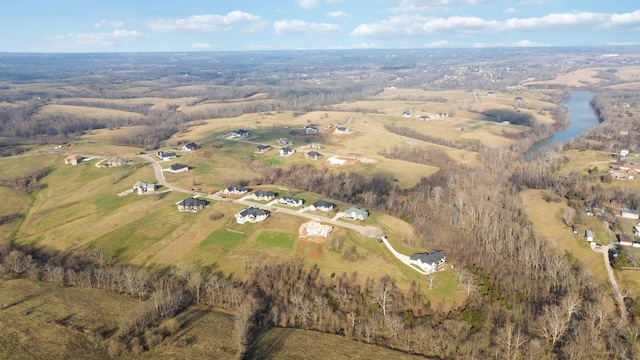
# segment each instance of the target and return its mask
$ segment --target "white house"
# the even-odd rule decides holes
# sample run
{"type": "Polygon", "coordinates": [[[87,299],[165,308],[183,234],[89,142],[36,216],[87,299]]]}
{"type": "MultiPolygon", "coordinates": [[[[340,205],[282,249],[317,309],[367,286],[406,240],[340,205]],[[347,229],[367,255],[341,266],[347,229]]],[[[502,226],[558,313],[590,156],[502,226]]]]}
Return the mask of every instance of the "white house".
{"type": "Polygon", "coordinates": [[[186,144],[185,143],[181,149],[183,151],[187,151],[191,152],[196,150],[198,149],[198,145],[196,143],[192,142],[186,144]]]}
{"type": "Polygon", "coordinates": [[[619,154],[621,157],[625,157],[629,155],[630,151],[631,150],[625,149],[621,149],[623,150],[620,150],[619,154]]]}
{"type": "Polygon", "coordinates": [[[441,112],[436,115],[440,118],[444,118],[448,117],[448,113],[442,112],[441,112]]]}
{"type": "Polygon", "coordinates": [[[349,134],[351,133],[351,129],[347,127],[341,126],[337,126],[334,132],[337,134],[349,134]]]}
{"type": "Polygon", "coordinates": [[[355,220],[359,220],[363,221],[368,217],[368,213],[367,210],[355,207],[351,207],[344,211],[344,216],[342,217],[349,218],[355,220]]]}
{"type": "Polygon", "coordinates": [[[235,195],[239,195],[247,193],[249,190],[246,188],[242,186],[230,186],[222,191],[223,194],[227,194],[227,195],[231,194],[235,195]]]}
{"type": "Polygon", "coordinates": [[[633,219],[640,219],[640,212],[637,210],[635,210],[627,209],[624,208],[620,210],[620,216],[624,218],[633,219]]]}
{"type": "Polygon", "coordinates": [[[326,201],[320,200],[319,200],[315,202],[309,207],[309,210],[314,211],[319,211],[330,212],[337,206],[334,204],[326,201]]]}
{"type": "Polygon", "coordinates": [[[251,196],[252,199],[262,201],[268,201],[273,199],[276,195],[274,192],[270,191],[259,190],[254,193],[251,196]]]}
{"type": "Polygon", "coordinates": [[[630,235],[626,234],[618,234],[618,238],[620,245],[629,246],[633,246],[634,242],[634,238],[630,235]]]}
{"type": "Polygon", "coordinates": [[[309,125],[304,127],[304,130],[306,134],[316,134],[319,132],[319,128],[318,127],[313,125],[309,125]]]}
{"type": "Polygon", "coordinates": [[[204,200],[199,199],[195,198],[187,198],[177,203],[178,210],[181,212],[188,211],[192,212],[196,212],[203,209],[206,205],[206,201],[204,200]]]}
{"type": "Polygon", "coordinates": [[[260,222],[266,220],[270,213],[266,210],[254,207],[250,207],[235,214],[236,220],[238,224],[243,224],[247,222],[255,223],[260,222]]]}
{"type": "Polygon", "coordinates": [[[280,149],[279,157],[280,156],[285,157],[293,155],[296,151],[296,150],[290,147],[284,147],[280,149]]]}
{"type": "Polygon", "coordinates": [[[231,133],[231,137],[244,138],[246,138],[250,136],[250,134],[248,131],[241,129],[237,130],[236,130],[231,133]]]}
{"type": "Polygon", "coordinates": [[[585,237],[586,241],[591,242],[593,242],[595,237],[595,233],[594,232],[590,230],[586,230],[585,233],[585,237]]]}
{"type": "Polygon", "coordinates": [[[412,113],[409,111],[404,111],[402,115],[402,117],[407,118],[412,118],[414,117],[413,113],[412,113]]]}
{"type": "Polygon", "coordinates": [[[177,157],[177,154],[174,152],[168,152],[160,151],[156,153],[156,155],[157,157],[162,160],[165,161],[171,160],[177,157]]]}
{"type": "Polygon", "coordinates": [[[132,189],[133,191],[139,193],[137,194],[142,194],[148,192],[152,192],[156,191],[156,185],[151,183],[148,183],[144,181],[139,181],[134,184],[132,189]]]}
{"type": "Polygon", "coordinates": [[[420,253],[416,253],[411,256],[409,263],[414,264],[421,268],[425,271],[430,272],[440,270],[444,268],[446,261],[446,257],[444,251],[440,250],[435,250],[430,253],[426,252],[420,253]]]}
{"type": "Polygon", "coordinates": [[[169,167],[169,172],[174,173],[172,174],[188,171],[189,169],[190,168],[186,165],[178,163],[171,165],[170,169],[169,167]]]}
{"type": "Polygon", "coordinates": [[[284,205],[295,207],[299,207],[303,205],[303,200],[299,198],[295,197],[293,197],[283,196],[282,198],[278,199],[278,203],[284,205]]]}

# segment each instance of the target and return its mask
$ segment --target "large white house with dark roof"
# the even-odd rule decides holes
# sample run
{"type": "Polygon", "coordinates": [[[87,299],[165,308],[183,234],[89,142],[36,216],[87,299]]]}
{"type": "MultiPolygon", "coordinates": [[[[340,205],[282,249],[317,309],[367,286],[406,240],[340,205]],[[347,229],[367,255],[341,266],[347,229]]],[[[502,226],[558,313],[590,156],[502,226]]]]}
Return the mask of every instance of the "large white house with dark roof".
{"type": "Polygon", "coordinates": [[[321,211],[328,212],[333,211],[336,206],[335,204],[323,200],[319,200],[315,202],[310,206],[309,205],[309,210],[314,211],[321,211]]]}
{"type": "Polygon", "coordinates": [[[416,265],[422,269],[427,272],[431,272],[440,270],[444,268],[446,261],[445,253],[441,250],[435,250],[430,253],[426,252],[413,254],[410,258],[409,263],[416,265]]]}
{"type": "Polygon", "coordinates": [[[254,207],[250,207],[235,214],[236,220],[238,224],[243,224],[247,222],[255,223],[260,222],[266,220],[270,213],[268,210],[266,210],[254,207]]]}
{"type": "Polygon", "coordinates": [[[303,205],[303,200],[299,198],[295,197],[283,196],[282,198],[278,199],[278,203],[284,205],[295,207],[298,207],[303,205]]]}
{"type": "Polygon", "coordinates": [[[195,198],[187,198],[177,203],[178,210],[181,212],[188,211],[192,212],[196,212],[203,209],[206,205],[207,204],[205,200],[203,200],[195,198]]]}

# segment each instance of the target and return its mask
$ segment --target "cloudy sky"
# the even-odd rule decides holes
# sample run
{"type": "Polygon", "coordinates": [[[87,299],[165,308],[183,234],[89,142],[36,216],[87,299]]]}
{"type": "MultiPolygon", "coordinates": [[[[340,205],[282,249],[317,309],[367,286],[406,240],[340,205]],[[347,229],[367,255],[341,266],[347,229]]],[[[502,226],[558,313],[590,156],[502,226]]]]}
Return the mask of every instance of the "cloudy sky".
{"type": "Polygon", "coordinates": [[[640,1],[636,0],[270,0],[3,0],[0,16],[0,52],[102,52],[256,50],[300,49],[479,47],[595,45],[640,45],[640,1]]]}

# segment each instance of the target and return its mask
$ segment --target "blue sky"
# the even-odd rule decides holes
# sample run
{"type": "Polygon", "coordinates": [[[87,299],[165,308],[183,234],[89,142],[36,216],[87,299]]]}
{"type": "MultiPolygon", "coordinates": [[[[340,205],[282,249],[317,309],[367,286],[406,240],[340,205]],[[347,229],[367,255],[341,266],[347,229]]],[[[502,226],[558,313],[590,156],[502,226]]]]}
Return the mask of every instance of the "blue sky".
{"type": "Polygon", "coordinates": [[[4,0],[0,17],[0,52],[117,52],[322,49],[369,48],[412,48],[621,45],[640,45],[640,0],[347,0],[23,0],[4,0]]]}

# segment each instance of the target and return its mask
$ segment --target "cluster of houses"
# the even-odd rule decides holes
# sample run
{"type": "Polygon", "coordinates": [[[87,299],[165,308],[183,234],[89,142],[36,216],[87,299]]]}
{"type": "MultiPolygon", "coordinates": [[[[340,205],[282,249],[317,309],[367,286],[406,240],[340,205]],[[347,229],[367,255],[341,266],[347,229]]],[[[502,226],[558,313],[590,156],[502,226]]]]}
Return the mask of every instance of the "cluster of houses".
{"type": "MultiPolygon", "coordinates": [[[[413,118],[417,117],[410,111],[405,111],[402,113],[402,117],[407,118],[413,118]]],[[[440,112],[435,115],[439,118],[445,118],[449,116],[449,114],[445,112],[440,112]]],[[[431,117],[427,115],[424,115],[420,116],[420,119],[424,121],[432,119],[431,118],[431,117]]]]}

